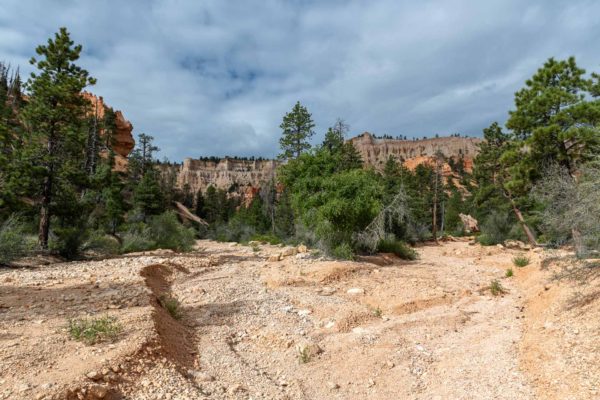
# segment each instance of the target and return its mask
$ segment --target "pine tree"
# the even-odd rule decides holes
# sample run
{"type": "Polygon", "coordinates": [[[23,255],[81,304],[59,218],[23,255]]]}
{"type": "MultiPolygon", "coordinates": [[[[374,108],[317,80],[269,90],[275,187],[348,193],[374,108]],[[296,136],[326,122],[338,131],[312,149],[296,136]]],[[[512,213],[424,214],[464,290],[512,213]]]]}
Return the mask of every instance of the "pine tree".
{"type": "Polygon", "coordinates": [[[344,144],[345,136],[349,132],[349,127],[342,119],[338,118],[334,126],[329,128],[325,136],[324,141],[322,147],[333,153],[339,152],[344,144]]]}
{"type": "Polygon", "coordinates": [[[160,186],[158,172],[154,169],[149,169],[142,177],[140,181],[137,185],[134,192],[134,206],[141,214],[143,220],[146,221],[148,216],[157,215],[165,211],[163,193],[160,186]]]}
{"type": "Polygon", "coordinates": [[[311,147],[308,141],[314,134],[313,129],[315,125],[306,107],[297,102],[291,112],[287,113],[283,118],[283,123],[279,126],[282,130],[282,136],[280,139],[280,145],[283,152],[279,157],[283,159],[295,159],[311,147]]]}
{"type": "Polygon", "coordinates": [[[88,72],[75,64],[78,59],[82,49],[81,45],[74,45],[66,28],[61,28],[46,45],[37,46],[36,51],[41,59],[32,58],[30,62],[39,70],[32,74],[26,85],[29,95],[29,99],[22,113],[23,120],[28,132],[27,145],[24,155],[41,177],[41,191],[39,237],[39,244],[45,250],[48,246],[48,240],[54,195],[59,192],[72,192],[68,186],[82,182],[80,173],[83,169],[81,162],[85,147],[85,109],[88,102],[81,96],[81,92],[87,85],[96,83],[94,79],[89,76],[88,72]]]}
{"type": "Polygon", "coordinates": [[[526,178],[534,180],[539,178],[542,165],[555,162],[564,167],[573,175],[576,171],[578,165],[593,158],[600,149],[600,132],[597,127],[600,122],[600,100],[589,100],[595,94],[593,81],[584,77],[585,71],[577,66],[574,56],[566,60],[557,61],[551,58],[526,82],[526,86],[515,94],[515,110],[510,112],[510,117],[506,124],[513,132],[516,139],[523,142],[519,150],[522,154],[520,167],[525,169],[526,178]]]}

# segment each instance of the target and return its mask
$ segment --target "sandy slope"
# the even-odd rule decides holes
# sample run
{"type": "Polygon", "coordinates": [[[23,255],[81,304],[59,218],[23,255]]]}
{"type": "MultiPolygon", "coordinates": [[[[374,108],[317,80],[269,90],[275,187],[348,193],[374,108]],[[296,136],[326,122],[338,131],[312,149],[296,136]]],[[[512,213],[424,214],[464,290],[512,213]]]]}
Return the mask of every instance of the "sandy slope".
{"type": "Polygon", "coordinates": [[[542,270],[539,253],[529,252],[533,263],[504,279],[516,251],[453,242],[419,248],[420,260],[411,263],[385,256],[359,262],[339,262],[323,260],[303,254],[272,263],[265,260],[281,249],[263,245],[258,253],[247,247],[200,241],[196,253],[185,255],[162,253],[95,262],[58,264],[39,268],[0,271],[0,399],[100,398],[111,399],[429,399],[585,399],[599,398],[598,273],[585,275],[585,286],[571,274],[552,279],[565,270],[560,263],[545,263],[542,270]],[[116,316],[125,328],[118,341],[90,346],[70,340],[64,328],[68,318],[107,314],[116,316]],[[172,293],[182,302],[183,319],[176,321],[158,304],[157,297],[172,293]],[[493,297],[487,288],[497,278],[508,291],[503,296],[493,297]]]}

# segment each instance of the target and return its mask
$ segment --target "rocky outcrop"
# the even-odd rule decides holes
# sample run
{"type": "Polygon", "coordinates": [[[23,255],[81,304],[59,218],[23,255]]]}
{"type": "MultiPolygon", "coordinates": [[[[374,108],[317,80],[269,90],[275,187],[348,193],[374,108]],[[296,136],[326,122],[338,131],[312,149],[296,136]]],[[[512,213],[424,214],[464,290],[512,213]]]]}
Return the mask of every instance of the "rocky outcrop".
{"type": "Polygon", "coordinates": [[[177,184],[179,188],[183,188],[187,185],[193,194],[199,191],[205,192],[209,185],[241,195],[246,199],[250,199],[258,193],[258,189],[274,178],[276,169],[280,162],[273,160],[249,160],[225,158],[220,160],[202,160],[187,158],[179,168],[177,175],[177,184]]]}
{"type": "Polygon", "coordinates": [[[373,167],[378,170],[382,170],[389,156],[395,157],[398,161],[402,161],[408,168],[413,169],[418,165],[424,163],[429,162],[434,155],[439,151],[447,158],[452,158],[456,161],[463,160],[464,166],[467,171],[470,171],[472,167],[472,161],[479,151],[478,145],[482,140],[478,138],[450,137],[445,137],[417,140],[383,139],[376,138],[368,132],[364,133],[349,140],[356,148],[362,156],[365,165],[373,167]]]}
{"type": "MultiPolygon", "coordinates": [[[[192,193],[203,192],[211,185],[228,191],[243,198],[245,204],[249,204],[263,185],[273,179],[279,162],[274,160],[249,160],[226,158],[219,160],[204,160],[187,158],[178,168],[177,175],[177,183],[179,188],[183,188],[187,185],[192,193]]],[[[417,140],[378,139],[366,132],[350,140],[360,153],[366,166],[381,170],[390,155],[395,157],[410,169],[414,169],[417,165],[432,162],[432,158],[439,150],[446,158],[453,158],[457,163],[461,159],[467,172],[472,168],[472,159],[478,152],[478,144],[482,140],[475,138],[447,137],[441,138],[417,140]]],[[[450,166],[446,163],[443,167],[443,174],[447,177],[453,176],[450,166]]]]}
{"type": "MultiPolygon", "coordinates": [[[[121,111],[117,110],[115,113],[115,129],[110,145],[115,154],[115,169],[119,171],[124,171],[127,167],[127,157],[131,152],[135,145],[135,141],[132,135],[133,127],[130,121],[125,119],[121,111]]],[[[84,92],[83,95],[91,104],[91,113],[100,121],[105,117],[105,108],[111,108],[106,106],[101,96],[97,96],[91,93],[84,92]]],[[[101,138],[105,137],[105,131],[101,128],[100,133],[101,138]]]]}

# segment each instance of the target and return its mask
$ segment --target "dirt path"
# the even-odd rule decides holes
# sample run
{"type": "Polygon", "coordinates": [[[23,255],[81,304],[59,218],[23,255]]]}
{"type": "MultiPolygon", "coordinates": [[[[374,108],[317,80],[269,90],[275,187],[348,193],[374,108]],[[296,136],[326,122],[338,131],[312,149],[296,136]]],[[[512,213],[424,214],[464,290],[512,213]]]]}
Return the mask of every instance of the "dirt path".
{"type": "MultiPolygon", "coordinates": [[[[455,242],[419,248],[420,259],[411,263],[385,256],[359,262],[326,261],[305,254],[291,255],[273,263],[266,260],[281,249],[264,245],[257,253],[249,247],[200,241],[197,253],[189,255],[160,254],[92,263],[71,263],[27,271],[3,271],[0,275],[0,357],[0,399],[100,398],[111,399],[511,399],[558,398],[591,399],[598,393],[593,366],[599,352],[589,335],[571,342],[567,351],[556,350],[551,368],[535,368],[536,360],[549,356],[535,342],[558,344],[550,331],[539,332],[547,317],[533,297],[546,290],[547,272],[539,271],[538,255],[530,252],[533,263],[510,278],[503,278],[516,252],[455,242]],[[121,321],[125,329],[117,343],[90,346],[70,340],[64,330],[65,318],[109,312],[121,321]],[[179,298],[183,316],[179,321],[170,317],[157,300],[166,294],[179,298]],[[592,352],[578,369],[568,353],[580,351],[580,345],[592,352]],[[551,383],[565,374],[557,368],[569,365],[574,385],[551,383]],[[487,288],[495,278],[507,289],[502,296],[493,296],[487,288]],[[559,386],[563,397],[553,397],[548,393],[559,386]]],[[[568,298],[566,285],[562,297],[550,297],[555,313],[568,298]]],[[[587,312],[597,315],[598,303],[588,299],[587,312]]],[[[578,317],[574,314],[570,320],[556,320],[553,324],[572,324],[578,317]]]]}

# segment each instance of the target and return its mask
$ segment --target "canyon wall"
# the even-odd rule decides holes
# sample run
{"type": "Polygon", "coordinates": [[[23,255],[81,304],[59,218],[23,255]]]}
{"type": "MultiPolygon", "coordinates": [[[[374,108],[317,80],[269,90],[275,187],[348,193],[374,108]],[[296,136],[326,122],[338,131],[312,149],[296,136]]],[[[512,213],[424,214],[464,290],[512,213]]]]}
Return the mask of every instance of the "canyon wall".
{"type": "Polygon", "coordinates": [[[257,189],[274,178],[276,169],[280,162],[273,160],[250,160],[226,158],[217,161],[209,160],[202,160],[187,158],[179,168],[177,175],[177,185],[180,189],[187,185],[194,194],[200,190],[204,192],[208,186],[212,185],[218,188],[234,192],[243,195],[248,195],[253,196],[257,189]]]}
{"type": "MultiPolygon", "coordinates": [[[[274,177],[279,162],[274,160],[244,160],[227,158],[216,161],[187,158],[178,168],[177,175],[177,185],[180,189],[187,185],[194,194],[199,190],[204,192],[209,185],[235,193],[247,199],[255,196],[259,188],[274,177]]],[[[414,169],[417,165],[429,162],[438,150],[446,157],[452,157],[457,161],[462,159],[466,170],[470,171],[472,167],[472,161],[479,150],[478,145],[482,140],[477,138],[449,137],[417,140],[378,139],[366,132],[349,140],[361,154],[366,167],[372,167],[378,170],[382,170],[390,154],[395,157],[410,169],[414,169]]],[[[451,175],[450,167],[446,164],[444,168],[444,175],[451,175]]]]}
{"type": "Polygon", "coordinates": [[[470,171],[472,168],[472,161],[479,151],[479,144],[483,140],[479,138],[445,137],[415,140],[383,139],[379,139],[367,132],[350,139],[350,140],[361,155],[365,164],[381,171],[390,155],[403,162],[408,168],[413,169],[419,164],[427,162],[439,151],[447,158],[454,158],[457,162],[461,157],[464,161],[465,170],[470,171]]]}
{"type": "MultiPolygon", "coordinates": [[[[115,170],[124,171],[127,169],[127,157],[131,152],[135,145],[135,141],[132,135],[133,128],[132,123],[125,119],[121,111],[117,110],[115,113],[115,130],[110,145],[115,154],[115,170]]],[[[100,121],[104,118],[105,112],[105,107],[111,108],[106,106],[101,96],[97,96],[88,92],[83,92],[83,96],[91,102],[91,113],[100,121]]],[[[100,133],[101,138],[105,137],[105,132],[101,128],[100,133]]]]}

